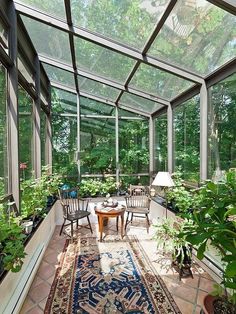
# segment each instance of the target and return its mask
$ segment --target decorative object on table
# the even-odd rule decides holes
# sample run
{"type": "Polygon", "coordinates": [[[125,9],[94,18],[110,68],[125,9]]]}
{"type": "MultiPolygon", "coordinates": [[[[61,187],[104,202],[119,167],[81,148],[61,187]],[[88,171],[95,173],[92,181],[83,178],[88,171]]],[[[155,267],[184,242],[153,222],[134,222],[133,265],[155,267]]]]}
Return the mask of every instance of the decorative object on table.
{"type": "Polygon", "coordinates": [[[162,279],[156,272],[141,243],[137,238],[133,236],[127,241],[118,241],[112,237],[105,246],[99,243],[95,237],[86,237],[78,239],[72,243],[67,240],[61,260],[60,266],[57,270],[46,305],[44,313],[49,314],[57,313],[58,309],[63,313],[158,313],[167,314],[182,314],[162,279]],[[68,278],[73,278],[73,280],[68,280],[68,278]]]}
{"type": "Polygon", "coordinates": [[[63,211],[63,215],[64,221],[61,228],[60,232],[60,236],[62,232],[64,227],[70,225],[71,227],[71,239],[73,239],[73,225],[75,221],[76,223],[77,229],[79,226],[78,222],[80,219],[87,218],[88,225],[80,225],[80,227],[89,228],[91,232],[92,233],[93,233],[91,225],[89,218],[90,213],[88,210],[88,204],[89,200],[87,199],[79,198],[78,193],[78,188],[72,188],[74,189],[59,190],[59,195],[63,211]],[[68,219],[69,223],[65,224],[68,219]]]}
{"type": "Polygon", "coordinates": [[[167,196],[166,192],[167,188],[175,186],[174,181],[173,181],[169,172],[158,172],[152,184],[153,186],[157,186],[164,187],[165,198],[166,200],[166,219],[167,217],[167,205],[168,203],[167,196]]]}
{"type": "Polygon", "coordinates": [[[133,222],[133,217],[144,218],[146,219],[147,232],[149,232],[149,228],[150,224],[148,215],[150,210],[150,202],[151,200],[148,193],[148,189],[146,186],[136,185],[130,185],[129,192],[130,190],[130,195],[129,195],[125,197],[126,203],[126,207],[127,216],[125,226],[125,231],[126,229],[128,224],[133,222]],[[130,217],[131,214],[131,219],[130,217]]]}

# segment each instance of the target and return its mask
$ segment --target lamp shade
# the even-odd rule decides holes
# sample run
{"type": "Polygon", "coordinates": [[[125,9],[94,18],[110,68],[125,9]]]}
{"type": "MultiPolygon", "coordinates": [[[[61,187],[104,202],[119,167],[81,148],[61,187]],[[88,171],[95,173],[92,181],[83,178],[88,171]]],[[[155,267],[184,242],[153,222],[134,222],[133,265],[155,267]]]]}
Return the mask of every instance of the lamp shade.
{"type": "Polygon", "coordinates": [[[174,181],[173,181],[169,172],[158,172],[152,184],[153,186],[157,186],[170,187],[175,186],[174,181]]]}

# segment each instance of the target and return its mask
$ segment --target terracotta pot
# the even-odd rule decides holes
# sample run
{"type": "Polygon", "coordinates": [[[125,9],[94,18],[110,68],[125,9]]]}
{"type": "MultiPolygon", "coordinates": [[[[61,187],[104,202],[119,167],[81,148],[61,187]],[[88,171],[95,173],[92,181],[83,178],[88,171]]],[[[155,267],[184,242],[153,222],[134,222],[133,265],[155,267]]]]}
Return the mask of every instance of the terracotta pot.
{"type": "Polygon", "coordinates": [[[213,301],[214,303],[214,301],[217,297],[210,295],[206,295],[203,301],[203,309],[205,314],[214,314],[213,301]]]}

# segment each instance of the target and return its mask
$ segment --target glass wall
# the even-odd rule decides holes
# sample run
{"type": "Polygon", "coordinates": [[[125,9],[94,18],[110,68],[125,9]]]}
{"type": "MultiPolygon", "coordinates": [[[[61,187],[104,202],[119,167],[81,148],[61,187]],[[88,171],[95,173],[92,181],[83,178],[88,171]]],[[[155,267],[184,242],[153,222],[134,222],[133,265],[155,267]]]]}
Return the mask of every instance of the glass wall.
{"type": "Polygon", "coordinates": [[[7,122],[6,109],[6,89],[7,91],[6,84],[6,71],[4,67],[0,64],[0,197],[7,193],[8,174],[7,151],[7,125],[6,120],[7,122]]]}
{"type": "Polygon", "coordinates": [[[167,171],[168,166],[167,161],[167,114],[165,113],[157,117],[154,121],[155,121],[155,126],[154,145],[155,171],[155,172],[162,171],[167,171]]]}
{"type": "Polygon", "coordinates": [[[77,118],[76,114],[77,110],[76,99],[76,95],[57,89],[52,89],[52,111],[53,113],[52,118],[53,150],[53,170],[69,177],[73,178],[77,178],[78,174],[77,165],[77,158],[76,154],[77,148],[77,118]]]}
{"type": "Polygon", "coordinates": [[[222,172],[231,168],[236,168],[236,73],[223,81],[211,87],[209,91],[209,113],[208,117],[209,125],[209,162],[208,166],[209,172],[209,178],[213,177],[216,179],[221,176],[222,172]]]}
{"type": "Polygon", "coordinates": [[[191,99],[185,102],[173,110],[174,128],[174,171],[180,171],[184,180],[194,182],[198,182],[200,177],[199,175],[200,159],[200,101],[199,96],[196,96],[191,99]]]}
{"type": "Polygon", "coordinates": [[[81,174],[115,174],[116,161],[115,154],[115,119],[103,118],[97,118],[95,117],[91,118],[81,117],[81,132],[80,136],[81,142],[81,174]]]}
{"type": "Polygon", "coordinates": [[[19,154],[20,176],[20,180],[24,180],[32,177],[33,163],[32,164],[33,153],[32,148],[33,150],[33,120],[32,116],[33,100],[23,88],[19,86],[18,93],[19,118],[19,154]]]}
{"type": "Polygon", "coordinates": [[[137,174],[147,173],[149,172],[149,123],[148,119],[142,118],[140,116],[129,113],[124,113],[124,109],[118,112],[120,117],[119,122],[119,152],[120,172],[121,176],[120,181],[121,181],[121,185],[125,187],[129,184],[133,184],[145,182],[145,178],[137,174]],[[127,176],[122,176],[125,174],[127,176]],[[133,174],[137,175],[133,176],[133,174]]]}

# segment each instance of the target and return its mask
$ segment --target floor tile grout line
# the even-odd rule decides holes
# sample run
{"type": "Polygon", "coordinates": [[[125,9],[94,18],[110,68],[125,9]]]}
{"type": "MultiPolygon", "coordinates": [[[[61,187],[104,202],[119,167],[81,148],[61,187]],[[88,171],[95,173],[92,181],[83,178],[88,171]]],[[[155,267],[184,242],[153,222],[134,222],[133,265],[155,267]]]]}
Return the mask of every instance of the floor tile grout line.
{"type": "Polygon", "coordinates": [[[198,283],[197,288],[197,292],[195,300],[195,304],[193,314],[197,313],[196,312],[196,309],[198,304],[197,303],[199,291],[200,283],[201,279],[201,275],[199,273],[198,283]]]}

